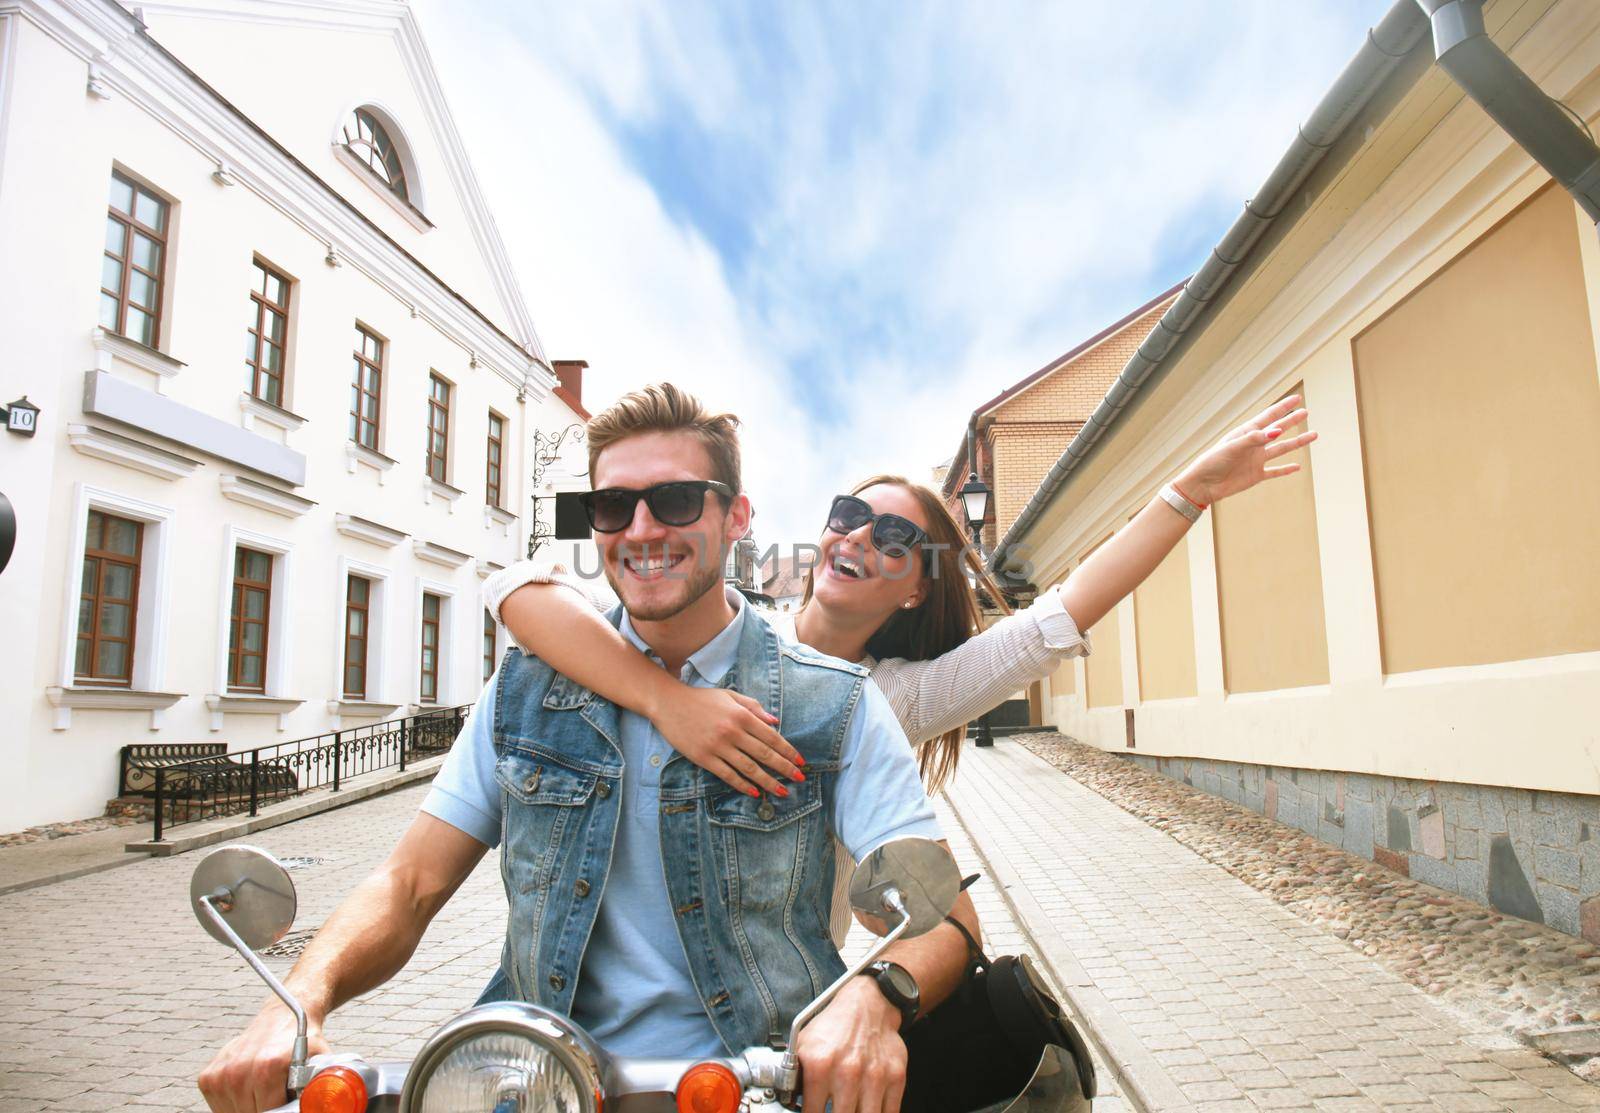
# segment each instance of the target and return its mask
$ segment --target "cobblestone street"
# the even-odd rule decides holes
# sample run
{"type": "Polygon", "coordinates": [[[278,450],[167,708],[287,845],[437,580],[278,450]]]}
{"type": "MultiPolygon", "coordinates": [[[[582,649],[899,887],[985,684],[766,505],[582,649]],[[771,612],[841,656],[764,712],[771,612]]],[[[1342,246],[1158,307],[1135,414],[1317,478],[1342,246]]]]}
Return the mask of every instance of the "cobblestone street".
{"type": "MultiPolygon", "coordinates": [[[[964,871],[986,874],[973,890],[991,953],[1032,952],[1061,986],[1101,1054],[1101,1113],[1130,1109],[1522,1110],[1600,1108],[1600,1089],[1517,1042],[1514,1017],[1483,975],[1526,955],[1515,975],[1516,1000],[1540,997],[1543,982],[1572,1010],[1587,1010],[1595,972],[1568,937],[1431,897],[1413,882],[1379,882],[1366,899],[1345,890],[1368,882],[1284,828],[1054,735],[969,752],[940,812],[964,871]],[[1460,938],[1477,965],[1446,975],[1460,938]],[[1342,887],[1335,914],[1318,885],[1342,887]],[[1428,950],[1420,966],[1396,956],[1428,950]]],[[[205,936],[188,912],[186,886],[197,855],[191,852],[0,896],[6,931],[0,953],[0,1113],[133,1108],[203,1109],[192,1081],[211,1053],[257,1009],[264,992],[240,960],[205,936]]],[[[327,1034],[335,1046],[383,1058],[408,1058],[439,1023],[472,1001],[497,959],[505,914],[496,855],[490,855],[440,916],[402,977],[335,1014],[327,1034]]],[[[419,785],[250,836],[291,863],[301,897],[295,939],[315,928],[393,843],[426,791],[419,785]]],[[[868,938],[858,930],[846,950],[859,955],[868,938]]],[[[281,973],[293,958],[277,954],[268,960],[281,973]]]]}
{"type": "MultiPolygon", "coordinates": [[[[0,1113],[124,1109],[204,1110],[193,1080],[213,1052],[256,1011],[267,992],[236,955],[209,940],[188,911],[188,878],[201,852],[157,859],[0,897],[0,916],[7,928],[0,942],[0,1113]]],[[[334,1046],[381,1058],[409,1058],[439,1023],[473,1001],[498,959],[505,914],[496,853],[489,854],[436,920],[405,972],[385,987],[335,1013],[326,1034],[334,1046]]],[[[300,901],[294,936],[315,928],[384,854],[414,814],[426,790],[418,786],[252,835],[246,840],[291,861],[300,901]]],[[[991,954],[1029,949],[988,878],[973,887],[991,954]]],[[[981,868],[946,807],[943,818],[965,873],[981,868]]],[[[1124,1110],[1110,1076],[1102,1070],[1104,1096],[1095,1107],[1105,1113],[1124,1110]]],[[[859,955],[870,939],[858,928],[846,951],[859,955]]],[[[268,956],[269,965],[282,974],[293,959],[268,956]]]]}

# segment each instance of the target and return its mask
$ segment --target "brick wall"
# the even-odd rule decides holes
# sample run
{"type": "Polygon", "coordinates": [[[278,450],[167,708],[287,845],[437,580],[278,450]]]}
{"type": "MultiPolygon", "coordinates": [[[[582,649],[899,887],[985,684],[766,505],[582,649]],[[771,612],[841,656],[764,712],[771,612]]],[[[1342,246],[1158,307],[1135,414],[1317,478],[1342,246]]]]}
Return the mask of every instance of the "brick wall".
{"type": "Polygon", "coordinates": [[[1176,294],[1075,359],[1058,366],[1015,397],[1002,404],[987,419],[984,439],[993,468],[984,478],[994,490],[992,524],[985,529],[985,542],[992,547],[1013,523],[1048,472],[1106,394],[1118,374],[1173,301],[1176,294]]]}
{"type": "Polygon", "coordinates": [[[1084,424],[1081,420],[1043,422],[1011,425],[998,423],[989,430],[989,441],[994,458],[993,497],[994,527],[1001,537],[1015,520],[1045,475],[1084,424]]]}

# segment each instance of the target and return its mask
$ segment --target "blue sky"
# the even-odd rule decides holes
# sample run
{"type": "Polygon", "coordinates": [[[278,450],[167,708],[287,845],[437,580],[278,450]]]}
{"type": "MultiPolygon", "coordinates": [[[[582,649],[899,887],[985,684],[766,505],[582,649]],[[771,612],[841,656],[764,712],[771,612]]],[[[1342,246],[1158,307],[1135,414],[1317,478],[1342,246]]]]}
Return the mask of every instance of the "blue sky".
{"type": "Polygon", "coordinates": [[[417,0],[418,14],[473,163],[503,232],[549,354],[591,361],[586,394],[598,404],[646,381],[671,377],[745,419],[747,473],[761,542],[811,540],[831,493],[874,471],[923,477],[956,448],[972,408],[1194,270],[1388,4],[1371,0],[1130,0],[1108,3],[561,3],[492,4],[417,0]]]}

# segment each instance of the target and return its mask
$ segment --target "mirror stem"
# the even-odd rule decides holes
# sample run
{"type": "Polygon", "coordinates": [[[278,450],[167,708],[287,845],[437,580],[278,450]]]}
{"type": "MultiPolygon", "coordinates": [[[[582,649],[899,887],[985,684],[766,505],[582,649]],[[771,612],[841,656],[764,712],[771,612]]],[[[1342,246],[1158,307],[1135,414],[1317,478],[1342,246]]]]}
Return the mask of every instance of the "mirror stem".
{"type": "Polygon", "coordinates": [[[796,1087],[799,1065],[794,1049],[798,1035],[802,1028],[827,1006],[844,986],[860,973],[906,932],[911,922],[910,914],[898,889],[891,887],[883,891],[881,899],[885,910],[898,916],[900,921],[895,928],[881,938],[879,943],[797,1015],[791,1026],[783,1061],[784,1085],[778,1087],[781,1093],[792,1095],[796,1087]]]}
{"type": "Polygon", "coordinates": [[[308,1063],[308,1022],[304,1009],[282,983],[244,942],[227,922],[215,906],[217,902],[233,903],[234,893],[226,887],[220,887],[213,892],[200,898],[198,902],[214,925],[219,928],[256,973],[293,1013],[296,1021],[296,1034],[289,1068],[288,1091],[292,1098],[310,1082],[311,1073],[308,1063]]]}

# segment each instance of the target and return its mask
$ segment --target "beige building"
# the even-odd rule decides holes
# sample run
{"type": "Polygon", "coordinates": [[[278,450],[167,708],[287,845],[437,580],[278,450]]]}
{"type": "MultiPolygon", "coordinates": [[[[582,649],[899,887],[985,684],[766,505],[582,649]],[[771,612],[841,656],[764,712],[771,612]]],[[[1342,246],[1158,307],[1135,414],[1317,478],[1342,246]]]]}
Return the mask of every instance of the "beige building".
{"type": "MultiPolygon", "coordinates": [[[[27,398],[38,411],[31,435],[0,433],[0,488],[16,509],[17,547],[0,579],[6,636],[0,649],[7,727],[0,735],[0,831],[97,814],[118,788],[118,750],[127,744],[223,743],[234,751],[473,700],[503,647],[480,602],[481,578],[525,553],[530,525],[533,435],[577,422],[576,396],[562,399],[408,6],[389,0],[155,2],[135,9],[105,0],[22,0],[0,6],[0,254],[14,264],[0,271],[0,401],[27,398]]],[[[554,493],[585,470],[578,444],[546,475],[554,493]]]]}
{"type": "MultiPolygon", "coordinates": [[[[1303,392],[1319,437],[1296,476],[1266,484],[1209,512],[1144,586],[1093,630],[1094,655],[1068,664],[1048,682],[1047,716],[1065,732],[1257,809],[1421,879],[1600,942],[1600,478],[1600,244],[1593,217],[1438,65],[1421,10],[1399,3],[1304,128],[1303,136],[1125,370],[1126,390],[1070,445],[1002,539],[1006,563],[1041,587],[1059,582],[1197,453],[1243,419],[1288,392],[1303,392]]],[[[1600,6],[1578,0],[1488,3],[1488,34],[1538,85],[1593,127],[1600,116],[1600,6]]]]}

